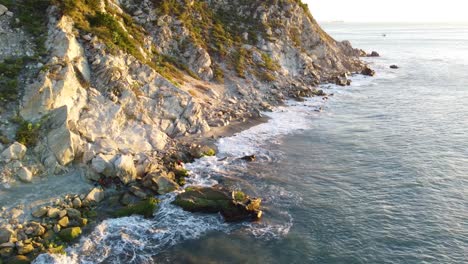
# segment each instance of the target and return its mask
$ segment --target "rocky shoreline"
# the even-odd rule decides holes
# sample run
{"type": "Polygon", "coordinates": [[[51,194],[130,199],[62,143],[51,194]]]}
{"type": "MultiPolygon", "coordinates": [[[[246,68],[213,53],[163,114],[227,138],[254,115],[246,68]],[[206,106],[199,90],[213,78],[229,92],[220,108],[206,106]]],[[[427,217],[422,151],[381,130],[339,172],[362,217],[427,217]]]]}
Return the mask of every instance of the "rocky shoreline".
{"type": "MultiPolygon", "coordinates": [[[[123,182],[120,177],[114,178],[109,178],[104,175],[94,182],[95,186],[87,193],[65,195],[46,206],[37,207],[25,221],[20,221],[16,218],[14,213],[4,215],[8,223],[0,227],[0,256],[8,263],[16,261],[23,261],[27,263],[42,253],[63,254],[66,247],[78,241],[80,236],[91,232],[96,225],[108,218],[138,215],[145,217],[152,217],[156,210],[159,202],[155,197],[176,191],[181,193],[176,197],[175,204],[190,212],[219,213],[228,221],[258,221],[262,215],[260,198],[250,198],[239,190],[231,190],[221,186],[206,187],[190,186],[184,189],[185,179],[190,175],[183,165],[201,157],[215,155],[216,151],[214,144],[217,139],[230,136],[254,126],[267,121],[267,119],[257,117],[215,129],[201,136],[180,138],[174,148],[161,157],[158,164],[152,163],[152,172],[130,184],[123,182]]],[[[25,147],[16,142],[13,146],[19,153],[9,152],[13,158],[22,159],[25,147]]],[[[136,168],[121,167],[122,171],[119,175],[136,170],[136,168]]],[[[253,161],[255,156],[237,157],[246,161],[253,161]]],[[[16,216],[21,215],[21,207],[11,210],[17,212],[16,216]]],[[[320,92],[315,96],[328,97],[326,93],[320,92]]]]}
{"type": "MultiPolygon", "coordinates": [[[[189,211],[219,213],[228,221],[257,220],[261,217],[261,200],[222,186],[207,188],[192,186],[182,191],[190,174],[183,165],[201,157],[215,155],[214,142],[220,137],[227,136],[265,121],[261,113],[283,104],[286,99],[303,100],[307,97],[328,96],[316,87],[323,82],[344,86],[350,85],[351,73],[372,76],[376,73],[360,60],[367,52],[353,48],[348,41],[337,42],[323,31],[301,1],[285,0],[266,5],[262,0],[230,4],[223,1],[192,1],[187,5],[179,1],[124,1],[106,0],[65,2],[24,0],[14,1],[0,0],[0,102],[0,183],[1,204],[0,233],[0,263],[27,263],[43,252],[59,253],[104,219],[136,214],[151,218],[159,203],[155,197],[172,192],[180,192],[176,204],[189,211]]],[[[255,160],[255,156],[239,157],[247,161],[255,160]]]]}

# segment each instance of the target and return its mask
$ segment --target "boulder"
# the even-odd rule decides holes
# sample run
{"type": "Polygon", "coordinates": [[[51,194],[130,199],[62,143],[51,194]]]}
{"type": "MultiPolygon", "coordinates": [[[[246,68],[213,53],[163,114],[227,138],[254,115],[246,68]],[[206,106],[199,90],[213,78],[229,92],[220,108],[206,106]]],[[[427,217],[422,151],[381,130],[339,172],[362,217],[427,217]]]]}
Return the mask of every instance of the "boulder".
{"type": "Polygon", "coordinates": [[[31,222],[26,225],[26,232],[28,235],[35,236],[41,236],[45,234],[46,230],[40,223],[36,222],[31,222]]]}
{"type": "Polygon", "coordinates": [[[0,4],[0,16],[4,15],[8,10],[9,9],[5,6],[0,4]]]}
{"type": "Polygon", "coordinates": [[[380,54],[378,52],[374,51],[372,51],[370,55],[367,56],[370,57],[380,57],[380,54]]]}
{"type": "MultiPolygon", "coordinates": [[[[85,202],[99,203],[100,202],[104,199],[105,195],[104,190],[103,190],[100,188],[93,188],[87,195],[85,199],[85,202]]],[[[71,210],[67,209],[67,213],[68,212],[71,210]]]]}
{"type": "Polygon", "coordinates": [[[71,208],[67,208],[66,210],[67,212],[67,216],[71,219],[76,219],[74,220],[81,218],[81,212],[75,209],[71,208]]]}
{"type": "Polygon", "coordinates": [[[2,160],[8,162],[12,160],[22,160],[24,157],[26,153],[27,149],[24,145],[18,142],[14,142],[14,143],[4,150],[0,155],[0,160],[2,160]]]}
{"type": "Polygon", "coordinates": [[[0,243],[5,243],[9,242],[12,237],[15,237],[15,231],[7,227],[0,227],[0,243]]]}
{"type": "Polygon", "coordinates": [[[59,236],[63,241],[68,242],[72,241],[77,238],[81,235],[82,231],[80,227],[72,227],[63,229],[59,232],[59,236]]]}
{"type": "Polygon", "coordinates": [[[31,253],[34,249],[33,245],[31,244],[27,244],[19,243],[17,246],[17,248],[18,254],[23,255],[31,253]]]}
{"type": "Polygon", "coordinates": [[[108,177],[110,177],[114,176],[115,172],[115,170],[113,162],[115,156],[113,155],[106,155],[100,154],[93,158],[92,161],[91,166],[94,171],[98,173],[102,174],[108,177]]]}
{"type": "Polygon", "coordinates": [[[135,195],[137,197],[143,199],[147,198],[147,195],[140,187],[136,186],[131,186],[129,189],[129,191],[135,195]]]}
{"type": "Polygon", "coordinates": [[[47,217],[52,218],[57,218],[59,216],[60,212],[60,210],[56,208],[49,208],[47,213],[47,217]]]}
{"type": "Polygon", "coordinates": [[[116,176],[125,184],[127,184],[135,181],[136,179],[137,172],[132,157],[128,155],[122,155],[116,160],[114,164],[116,172],[116,176]]]}
{"type": "Polygon", "coordinates": [[[37,211],[32,212],[32,216],[38,218],[40,218],[44,216],[48,213],[48,209],[44,207],[42,207],[36,210],[37,211]]]}
{"type": "Polygon", "coordinates": [[[17,174],[18,177],[22,182],[29,183],[32,181],[33,175],[31,171],[27,168],[22,166],[18,169],[17,174]]]}
{"type": "Polygon", "coordinates": [[[341,86],[345,86],[350,85],[350,80],[348,80],[346,76],[336,76],[334,79],[334,83],[337,85],[341,86]]]}
{"type": "Polygon", "coordinates": [[[73,199],[72,204],[74,208],[80,208],[82,205],[81,199],[78,197],[77,197],[73,199]]]}
{"type": "Polygon", "coordinates": [[[327,96],[327,94],[321,89],[316,89],[312,91],[312,94],[316,96],[327,96]]]}
{"type": "Polygon", "coordinates": [[[167,176],[158,176],[160,177],[156,178],[156,183],[158,187],[158,194],[166,194],[170,192],[172,192],[178,189],[179,187],[179,185],[174,181],[167,176]]]}
{"type": "Polygon", "coordinates": [[[362,70],[361,74],[364,75],[369,76],[373,76],[375,75],[375,71],[370,68],[367,66],[362,70]]]}
{"type": "Polygon", "coordinates": [[[62,218],[67,215],[67,212],[64,208],[63,210],[60,210],[58,217],[58,218],[62,218]]]}
{"type": "Polygon", "coordinates": [[[229,222],[247,220],[257,220],[261,217],[262,213],[260,209],[261,199],[253,199],[241,192],[231,192],[226,189],[218,187],[189,187],[185,192],[178,195],[173,203],[183,208],[184,210],[192,212],[213,213],[221,213],[225,220],[229,222]]]}
{"type": "Polygon", "coordinates": [[[66,217],[61,218],[57,223],[62,227],[67,227],[69,224],[69,218],[65,216],[66,217]]]}

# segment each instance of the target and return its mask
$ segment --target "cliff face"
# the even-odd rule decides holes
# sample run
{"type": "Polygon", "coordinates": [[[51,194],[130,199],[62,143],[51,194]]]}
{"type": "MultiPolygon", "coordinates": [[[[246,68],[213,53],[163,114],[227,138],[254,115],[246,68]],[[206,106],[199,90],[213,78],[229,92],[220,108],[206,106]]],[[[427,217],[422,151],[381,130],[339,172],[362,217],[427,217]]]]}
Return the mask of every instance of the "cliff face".
{"type": "Polygon", "coordinates": [[[25,16],[23,7],[38,5],[33,0],[1,1],[14,12],[0,15],[0,22],[4,29],[0,34],[0,73],[15,81],[7,85],[3,83],[1,99],[5,102],[0,113],[4,121],[0,124],[2,157],[0,163],[3,182],[13,181],[22,167],[32,174],[61,173],[73,164],[92,168],[86,171],[90,179],[97,179],[103,175],[122,175],[122,181],[129,182],[146,174],[160,154],[172,146],[177,137],[209,131],[211,127],[224,126],[233,121],[253,117],[290,97],[314,96],[316,84],[328,81],[346,83],[346,73],[360,72],[366,67],[359,59],[360,51],[353,49],[348,42],[336,42],[320,28],[303,4],[296,0],[247,1],[207,0],[87,0],[39,1],[41,7],[25,16]],[[11,158],[11,143],[17,139],[28,146],[26,159],[11,158]],[[47,20],[37,20],[34,29],[25,25],[35,12],[48,12],[47,20]],[[132,160],[134,169],[124,170],[121,166],[122,160],[132,160]],[[19,67],[11,74],[12,59],[19,67]]]}

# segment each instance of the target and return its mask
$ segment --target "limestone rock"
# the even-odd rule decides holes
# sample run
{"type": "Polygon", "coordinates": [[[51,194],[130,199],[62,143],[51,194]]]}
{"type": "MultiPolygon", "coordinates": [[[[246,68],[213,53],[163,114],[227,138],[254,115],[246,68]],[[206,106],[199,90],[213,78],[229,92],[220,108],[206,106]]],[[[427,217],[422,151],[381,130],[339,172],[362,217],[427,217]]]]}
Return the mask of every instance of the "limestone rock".
{"type": "Polygon", "coordinates": [[[35,236],[40,236],[44,235],[46,230],[40,223],[36,222],[31,222],[26,225],[26,232],[28,235],[35,236]]]}
{"type": "Polygon", "coordinates": [[[69,224],[69,218],[65,216],[66,217],[61,218],[57,223],[62,227],[67,227],[69,224]]]}
{"type": "Polygon", "coordinates": [[[91,168],[96,172],[104,175],[108,177],[113,177],[115,173],[114,163],[113,165],[114,156],[113,155],[109,155],[99,154],[99,155],[92,159],[91,168]]]}
{"type": "MultiPolygon", "coordinates": [[[[86,202],[91,202],[98,203],[102,201],[104,199],[105,195],[104,190],[103,190],[99,188],[93,188],[87,195],[85,199],[86,202]]],[[[69,211],[71,210],[67,209],[68,212],[71,212],[69,211]]]]}
{"type": "Polygon", "coordinates": [[[158,188],[158,193],[160,194],[164,194],[175,191],[175,190],[179,189],[179,185],[174,181],[168,177],[166,176],[159,176],[156,180],[156,181],[158,188]]]}
{"type": "Polygon", "coordinates": [[[58,218],[62,218],[67,215],[67,212],[64,208],[62,211],[61,209],[58,215],[58,218]]]}
{"type": "Polygon", "coordinates": [[[73,199],[72,203],[74,208],[80,208],[82,205],[81,199],[78,197],[77,197],[73,199]]]}
{"type": "Polygon", "coordinates": [[[80,140],[78,136],[70,131],[68,127],[68,120],[69,112],[67,106],[64,106],[53,111],[51,115],[50,122],[52,122],[53,129],[49,132],[47,138],[48,146],[52,151],[60,165],[66,165],[73,161],[77,152],[80,140]]]}
{"type": "Polygon", "coordinates": [[[47,213],[47,217],[52,218],[57,218],[59,216],[60,212],[60,210],[56,208],[52,208],[54,207],[50,208],[49,208],[47,213]]]}
{"type": "Polygon", "coordinates": [[[14,143],[4,150],[0,155],[0,160],[3,160],[7,162],[13,160],[22,160],[24,157],[26,153],[27,149],[24,145],[18,142],[14,142],[14,143]]]}
{"type": "Polygon", "coordinates": [[[132,157],[128,155],[121,155],[115,162],[114,164],[116,172],[116,176],[125,184],[127,184],[135,181],[137,173],[135,165],[132,157]]]}
{"type": "Polygon", "coordinates": [[[9,9],[5,6],[0,4],[0,16],[4,15],[8,10],[9,9]]]}
{"type": "Polygon", "coordinates": [[[24,167],[20,167],[17,172],[17,174],[19,178],[22,182],[29,183],[32,181],[33,175],[31,171],[28,168],[24,167]]]}
{"type": "Polygon", "coordinates": [[[32,216],[38,218],[40,218],[44,216],[48,213],[48,209],[44,207],[42,207],[36,210],[37,211],[32,212],[32,216]]]}

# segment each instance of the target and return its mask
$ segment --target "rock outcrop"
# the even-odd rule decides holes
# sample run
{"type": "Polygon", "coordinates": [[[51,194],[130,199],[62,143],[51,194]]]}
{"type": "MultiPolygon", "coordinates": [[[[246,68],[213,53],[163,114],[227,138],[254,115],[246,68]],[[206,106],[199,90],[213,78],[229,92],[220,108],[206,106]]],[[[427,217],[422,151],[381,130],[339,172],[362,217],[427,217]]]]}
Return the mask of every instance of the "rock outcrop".
{"type": "Polygon", "coordinates": [[[261,199],[249,197],[242,192],[238,191],[231,191],[218,187],[191,187],[177,196],[173,203],[181,207],[185,210],[192,212],[213,213],[221,213],[226,221],[230,222],[246,220],[257,220],[261,218],[262,212],[260,209],[261,199]]]}

